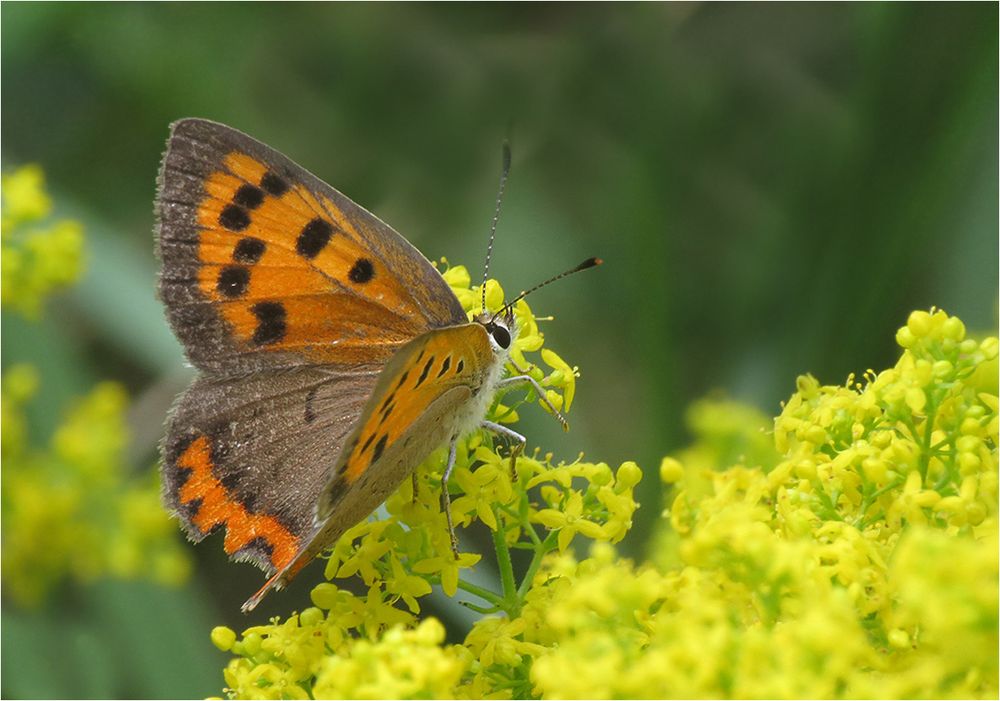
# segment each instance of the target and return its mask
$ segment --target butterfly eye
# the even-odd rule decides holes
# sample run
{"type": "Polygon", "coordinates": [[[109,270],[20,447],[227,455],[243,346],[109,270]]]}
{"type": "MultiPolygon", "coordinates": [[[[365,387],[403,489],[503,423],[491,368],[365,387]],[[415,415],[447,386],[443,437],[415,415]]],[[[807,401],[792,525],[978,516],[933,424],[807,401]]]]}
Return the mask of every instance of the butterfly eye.
{"type": "Polygon", "coordinates": [[[509,331],[505,328],[496,324],[491,330],[492,336],[494,340],[500,348],[507,349],[510,345],[511,339],[509,331]]]}

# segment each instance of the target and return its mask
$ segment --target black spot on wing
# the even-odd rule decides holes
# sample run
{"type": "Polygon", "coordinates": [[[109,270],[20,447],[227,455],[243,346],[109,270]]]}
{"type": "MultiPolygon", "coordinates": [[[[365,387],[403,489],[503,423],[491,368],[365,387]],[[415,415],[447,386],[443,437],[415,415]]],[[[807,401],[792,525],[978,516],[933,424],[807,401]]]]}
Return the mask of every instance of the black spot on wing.
{"type": "Polygon", "coordinates": [[[266,249],[265,243],[259,239],[252,237],[245,237],[240,239],[234,249],[233,256],[233,260],[236,262],[253,265],[259,261],[266,249]]]}
{"type": "Polygon", "coordinates": [[[384,409],[381,416],[379,420],[379,426],[390,416],[395,407],[395,402],[384,409]]]}
{"type": "Polygon", "coordinates": [[[233,492],[239,484],[239,474],[235,472],[231,472],[221,476],[220,481],[222,485],[226,490],[228,492],[233,492]]]}
{"type": "Polygon", "coordinates": [[[242,266],[234,265],[230,265],[222,268],[217,279],[217,289],[220,294],[231,299],[239,297],[246,293],[250,278],[250,273],[248,269],[242,266]]]}
{"type": "Polygon", "coordinates": [[[363,284],[369,282],[374,276],[375,272],[373,262],[366,258],[359,258],[352,267],[348,275],[349,279],[353,282],[359,284],[363,284]]]}
{"type": "Polygon", "coordinates": [[[457,364],[456,369],[456,374],[461,374],[464,369],[464,359],[460,359],[457,364]]]}
{"type": "Polygon", "coordinates": [[[380,411],[385,411],[394,398],[396,390],[393,390],[387,397],[384,401],[380,407],[380,411]]]}
{"type": "Polygon", "coordinates": [[[372,459],[370,464],[376,462],[381,456],[385,448],[388,438],[388,434],[384,434],[379,440],[376,444],[373,453],[372,459]]]}
{"type": "Polygon", "coordinates": [[[434,357],[433,356],[428,359],[425,365],[420,376],[413,389],[415,389],[421,385],[426,379],[429,372],[434,361],[434,357]]]}
{"type": "Polygon", "coordinates": [[[246,210],[239,206],[230,204],[223,209],[219,216],[219,223],[224,227],[232,231],[243,231],[250,223],[250,218],[246,210]]]}
{"type": "Polygon", "coordinates": [[[256,507],[258,503],[258,498],[256,494],[252,492],[248,492],[241,494],[233,494],[233,498],[243,505],[250,514],[257,513],[256,507]]]}
{"type": "Polygon", "coordinates": [[[249,210],[257,209],[263,201],[264,197],[264,192],[259,188],[253,185],[247,184],[243,184],[236,192],[233,197],[233,203],[249,210]]]}
{"type": "Polygon", "coordinates": [[[266,172],[261,180],[261,187],[268,192],[271,196],[279,197],[285,193],[288,189],[288,184],[280,177],[270,172],[266,172]]]}
{"type": "Polygon", "coordinates": [[[254,333],[253,340],[257,345],[268,345],[281,341],[287,332],[286,311],[283,305],[278,302],[260,302],[251,306],[251,312],[258,318],[258,325],[254,333]]]}
{"type": "Polygon", "coordinates": [[[308,259],[313,259],[324,249],[329,242],[333,234],[333,228],[331,224],[323,219],[316,217],[305,225],[299,235],[296,244],[296,250],[298,254],[308,259]]]}
{"type": "MultiPolygon", "coordinates": [[[[190,527],[206,535],[207,533],[194,525],[194,520],[201,509],[203,501],[200,497],[187,502],[180,502],[176,507],[176,511],[190,527]]],[[[185,472],[190,472],[190,470],[185,470],[185,472]]]]}
{"type": "Polygon", "coordinates": [[[368,438],[362,446],[361,451],[362,453],[366,451],[371,444],[375,437],[375,435],[373,432],[368,438]]]}
{"type": "Polygon", "coordinates": [[[445,357],[445,359],[440,370],[437,375],[438,378],[442,377],[446,373],[450,366],[451,362],[451,356],[445,357]]]}
{"type": "Polygon", "coordinates": [[[235,553],[235,557],[240,559],[245,558],[270,563],[273,555],[273,546],[268,540],[262,537],[257,537],[252,540],[235,553]]]}

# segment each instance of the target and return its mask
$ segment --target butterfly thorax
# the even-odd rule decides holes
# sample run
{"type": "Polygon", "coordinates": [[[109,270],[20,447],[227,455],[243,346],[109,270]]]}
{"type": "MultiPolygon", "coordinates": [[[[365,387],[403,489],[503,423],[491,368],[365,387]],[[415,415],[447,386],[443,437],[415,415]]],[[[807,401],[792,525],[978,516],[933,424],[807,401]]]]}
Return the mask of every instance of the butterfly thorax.
{"type": "Polygon", "coordinates": [[[503,371],[509,357],[511,343],[516,334],[513,317],[505,315],[500,317],[486,313],[482,313],[474,318],[471,325],[479,325],[486,331],[492,356],[484,365],[478,389],[473,394],[473,398],[457,416],[452,434],[462,436],[476,430],[484,419],[496,392],[497,386],[503,376],[503,371]]]}
{"type": "Polygon", "coordinates": [[[513,320],[482,314],[469,323],[430,331],[416,338],[401,349],[383,371],[352,437],[347,441],[337,467],[348,482],[359,481],[369,473],[372,467],[398,455],[411,470],[442,442],[475,430],[483,420],[495,393],[509,355],[513,320]]]}

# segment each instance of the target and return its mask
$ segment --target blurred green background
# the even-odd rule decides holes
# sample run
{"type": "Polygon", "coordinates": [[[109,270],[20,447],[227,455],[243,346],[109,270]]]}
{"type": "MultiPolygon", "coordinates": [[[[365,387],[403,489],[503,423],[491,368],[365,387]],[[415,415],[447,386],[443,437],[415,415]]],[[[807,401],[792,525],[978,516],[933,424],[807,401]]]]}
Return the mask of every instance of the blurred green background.
{"type": "MultiPolygon", "coordinates": [[[[152,207],[155,177],[170,121],[194,115],[222,121],[272,145],[393,225],[427,255],[481,269],[499,171],[501,140],[509,134],[515,155],[491,270],[510,294],[595,254],[606,266],[538,292],[531,301],[537,313],[557,316],[544,326],[549,346],[582,369],[568,435],[538,409],[520,411],[529,442],[570,460],[582,449],[592,460],[636,460],[652,478],[662,456],[685,443],[683,410],[694,399],[719,389],[775,415],[799,373],[810,371],[826,383],[895,362],[894,332],[912,309],[940,305],[974,331],[995,328],[997,311],[998,187],[997,4],[652,4],[636,5],[14,4],[2,5],[2,164],[5,171],[29,162],[43,166],[59,213],[85,224],[88,265],[83,282],[51,302],[41,324],[3,315],[3,366],[30,359],[41,369],[44,391],[31,415],[33,432],[43,437],[57,425],[67,402],[105,377],[123,381],[133,397],[131,454],[136,470],[152,469],[166,407],[190,377],[154,294],[152,207]]],[[[257,569],[226,563],[218,537],[195,549],[195,576],[182,591],[108,580],[86,588],[67,584],[40,610],[22,610],[4,598],[2,696],[199,696],[219,694],[226,657],[210,645],[207,632],[218,623],[241,628],[303,607],[323,568],[316,565],[249,619],[238,614],[239,603],[261,583],[257,569]]],[[[646,526],[660,508],[657,480],[649,479],[635,531],[622,549],[641,557],[646,526]]],[[[430,610],[462,627],[447,601],[430,610]]]]}

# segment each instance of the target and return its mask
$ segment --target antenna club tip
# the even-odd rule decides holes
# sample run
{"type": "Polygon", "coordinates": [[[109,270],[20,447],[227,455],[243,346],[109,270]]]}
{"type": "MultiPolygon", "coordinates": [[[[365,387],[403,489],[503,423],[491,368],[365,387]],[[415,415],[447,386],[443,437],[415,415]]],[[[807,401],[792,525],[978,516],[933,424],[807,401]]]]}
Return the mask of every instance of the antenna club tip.
{"type": "Polygon", "coordinates": [[[586,260],[579,265],[575,270],[580,271],[593,267],[598,266],[603,264],[603,259],[597,257],[593,257],[586,260]]]}

